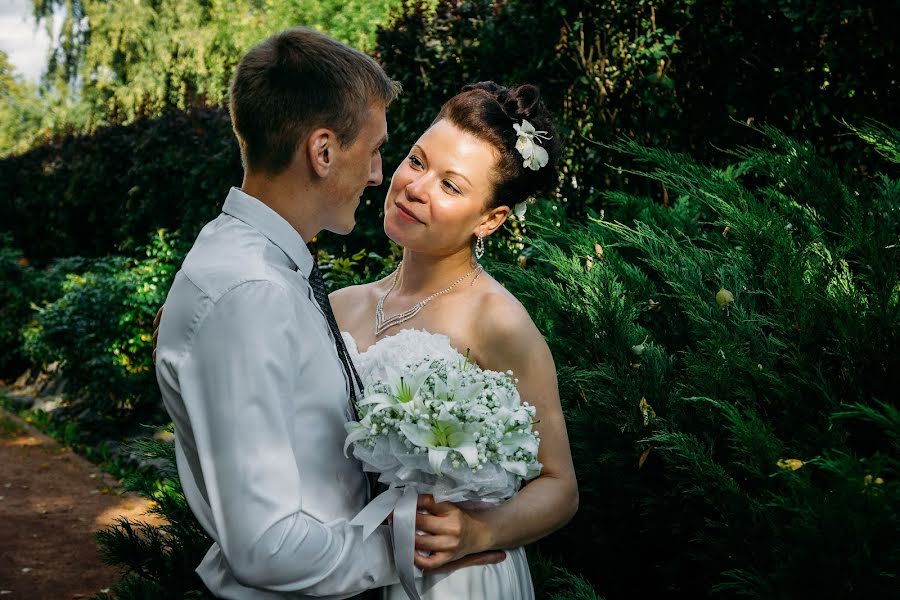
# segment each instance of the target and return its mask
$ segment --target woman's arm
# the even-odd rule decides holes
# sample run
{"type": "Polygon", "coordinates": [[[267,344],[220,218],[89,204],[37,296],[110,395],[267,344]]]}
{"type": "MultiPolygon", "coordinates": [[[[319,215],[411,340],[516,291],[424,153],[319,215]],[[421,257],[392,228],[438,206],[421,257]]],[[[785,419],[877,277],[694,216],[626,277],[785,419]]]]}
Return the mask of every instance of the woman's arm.
{"type": "Polygon", "coordinates": [[[529,482],[510,500],[499,506],[483,510],[464,510],[448,502],[437,503],[427,497],[420,499],[420,507],[428,509],[431,514],[417,516],[417,527],[432,535],[416,537],[416,548],[433,552],[429,557],[416,556],[415,563],[421,569],[436,569],[451,561],[474,552],[515,547],[533,542],[562,527],[574,516],[578,506],[578,489],[557,384],[555,365],[548,346],[523,307],[516,300],[495,293],[481,308],[478,361],[482,368],[501,371],[512,370],[518,379],[517,387],[523,402],[528,402],[536,407],[536,428],[540,433],[539,461],[544,465],[541,474],[529,482]]]}

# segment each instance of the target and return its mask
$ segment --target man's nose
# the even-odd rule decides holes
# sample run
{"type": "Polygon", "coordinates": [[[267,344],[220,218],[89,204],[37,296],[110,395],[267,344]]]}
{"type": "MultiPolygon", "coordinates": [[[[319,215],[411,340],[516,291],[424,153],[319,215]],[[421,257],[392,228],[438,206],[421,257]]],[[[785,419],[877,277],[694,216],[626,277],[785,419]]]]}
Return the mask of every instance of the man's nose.
{"type": "Polygon", "coordinates": [[[382,157],[380,151],[372,161],[368,184],[370,186],[379,186],[383,182],[382,163],[382,157]]]}

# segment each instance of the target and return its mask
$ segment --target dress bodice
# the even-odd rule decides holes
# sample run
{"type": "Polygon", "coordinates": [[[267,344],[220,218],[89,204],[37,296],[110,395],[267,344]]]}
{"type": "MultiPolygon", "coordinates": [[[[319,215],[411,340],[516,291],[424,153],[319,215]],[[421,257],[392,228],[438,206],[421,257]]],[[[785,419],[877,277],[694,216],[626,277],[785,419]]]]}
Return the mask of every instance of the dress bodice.
{"type": "MultiPolygon", "coordinates": [[[[430,574],[415,583],[423,600],[456,600],[463,597],[472,600],[493,600],[497,598],[508,600],[534,600],[534,593],[527,561],[523,547],[506,549],[507,558],[500,563],[476,566],[458,570],[448,574],[430,574]]],[[[458,360],[467,360],[452,344],[448,336],[419,329],[403,329],[395,334],[381,339],[360,353],[355,340],[349,332],[342,332],[345,343],[362,379],[366,384],[373,379],[383,379],[387,377],[385,365],[400,369],[411,363],[418,363],[427,358],[458,360]]],[[[409,600],[406,593],[399,584],[383,589],[382,600],[409,600]]],[[[483,504],[470,503],[470,507],[483,504]]]]}
{"type": "Polygon", "coordinates": [[[342,332],[345,343],[364,384],[373,378],[382,379],[386,377],[384,365],[391,365],[396,368],[404,366],[412,362],[418,363],[425,358],[458,360],[466,360],[451,344],[448,336],[419,329],[408,328],[381,339],[360,353],[355,340],[349,332],[342,332]]]}

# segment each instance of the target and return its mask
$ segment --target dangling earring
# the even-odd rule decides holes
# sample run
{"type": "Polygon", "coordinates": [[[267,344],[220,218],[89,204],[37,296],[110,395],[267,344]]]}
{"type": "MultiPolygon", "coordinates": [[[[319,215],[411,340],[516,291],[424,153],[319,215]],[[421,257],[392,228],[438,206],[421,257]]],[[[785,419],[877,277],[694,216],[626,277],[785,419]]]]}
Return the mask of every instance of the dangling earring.
{"type": "Polygon", "coordinates": [[[475,248],[475,255],[477,260],[480,260],[483,256],[485,251],[484,238],[480,229],[476,239],[475,248]]]}

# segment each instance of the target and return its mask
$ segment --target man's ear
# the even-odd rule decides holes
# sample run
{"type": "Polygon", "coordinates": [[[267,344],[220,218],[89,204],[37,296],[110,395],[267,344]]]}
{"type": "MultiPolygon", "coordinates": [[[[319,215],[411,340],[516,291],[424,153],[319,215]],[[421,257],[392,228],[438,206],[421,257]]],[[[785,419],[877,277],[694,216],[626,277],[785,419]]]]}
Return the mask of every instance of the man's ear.
{"type": "MultiPolygon", "coordinates": [[[[504,204],[488,211],[480,222],[479,229],[485,237],[492,234],[504,224],[510,212],[510,208],[504,204]]],[[[478,231],[474,232],[477,236],[478,231]]]]}
{"type": "Polygon", "coordinates": [[[325,178],[330,172],[333,167],[334,161],[334,149],[337,142],[335,134],[332,130],[325,128],[320,128],[311,132],[307,138],[305,147],[311,170],[320,178],[325,178]]]}

